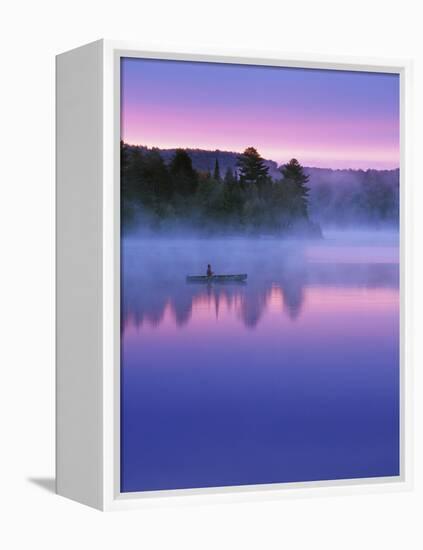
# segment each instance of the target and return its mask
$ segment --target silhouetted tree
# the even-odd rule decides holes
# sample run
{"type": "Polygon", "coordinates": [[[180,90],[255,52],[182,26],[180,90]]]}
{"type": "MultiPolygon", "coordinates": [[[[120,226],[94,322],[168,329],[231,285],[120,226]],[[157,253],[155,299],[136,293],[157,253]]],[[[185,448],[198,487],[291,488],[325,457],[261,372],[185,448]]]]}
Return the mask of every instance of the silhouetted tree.
{"type": "Polygon", "coordinates": [[[158,150],[154,149],[144,155],[143,162],[143,171],[142,176],[143,182],[156,200],[161,201],[170,199],[173,191],[167,168],[158,150]]]}
{"type": "Polygon", "coordinates": [[[297,159],[291,159],[289,162],[281,167],[280,171],[283,177],[284,183],[287,186],[292,205],[293,214],[308,218],[308,199],[309,189],[306,185],[309,179],[309,176],[305,174],[303,168],[297,159]]]}
{"type": "Polygon", "coordinates": [[[170,172],[172,176],[173,185],[175,192],[181,195],[186,196],[194,194],[198,185],[198,177],[196,172],[192,166],[192,160],[186,151],[182,149],[177,149],[173,158],[170,164],[170,172]]]}
{"type": "Polygon", "coordinates": [[[215,161],[215,165],[214,167],[213,178],[217,181],[221,181],[220,169],[218,160],[216,157],[215,161]]]}
{"type": "Polygon", "coordinates": [[[248,147],[243,154],[238,157],[237,166],[239,170],[239,180],[241,184],[255,184],[260,185],[264,183],[268,180],[268,175],[269,169],[265,164],[264,160],[254,147],[248,147]]]}
{"type": "MultiPolygon", "coordinates": [[[[268,174],[269,170],[259,153],[252,147],[245,150],[238,160],[239,181],[235,172],[228,167],[222,180],[218,158],[215,158],[213,175],[208,171],[197,171],[193,168],[191,156],[187,150],[177,149],[167,165],[160,150],[127,145],[121,142],[121,187],[122,223],[128,227],[140,220],[154,228],[166,227],[166,220],[190,222],[195,227],[207,226],[207,222],[213,222],[209,227],[267,231],[289,231],[301,226],[302,230],[312,229],[312,223],[307,220],[307,199],[308,189],[306,185],[308,178],[300,164],[294,159],[280,169],[284,179],[273,181],[268,174]]],[[[382,204],[380,189],[369,175],[368,191],[362,194],[367,200],[366,209],[376,209],[376,204],[382,204]]],[[[383,214],[391,209],[390,203],[386,200],[381,209],[383,214]]]]}

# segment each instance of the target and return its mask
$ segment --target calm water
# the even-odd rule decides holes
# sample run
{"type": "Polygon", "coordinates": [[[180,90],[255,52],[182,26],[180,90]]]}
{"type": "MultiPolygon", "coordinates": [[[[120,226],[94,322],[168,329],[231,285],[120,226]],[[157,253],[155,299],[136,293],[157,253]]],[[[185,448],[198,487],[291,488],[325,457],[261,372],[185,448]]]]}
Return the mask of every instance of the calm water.
{"type": "Polygon", "coordinates": [[[324,241],[310,243],[260,239],[223,238],[219,239],[125,239],[122,244],[122,342],[121,491],[135,491],[399,475],[399,280],[397,235],[391,234],[327,234],[324,241]],[[204,273],[208,262],[217,273],[248,273],[247,284],[186,284],[185,274],[204,273]]]}

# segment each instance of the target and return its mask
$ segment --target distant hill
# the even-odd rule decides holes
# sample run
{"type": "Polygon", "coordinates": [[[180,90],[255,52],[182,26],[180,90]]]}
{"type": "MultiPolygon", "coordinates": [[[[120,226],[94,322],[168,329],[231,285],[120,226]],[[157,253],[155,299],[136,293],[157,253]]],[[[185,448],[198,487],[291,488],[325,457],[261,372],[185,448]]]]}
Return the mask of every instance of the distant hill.
{"type": "MultiPolygon", "coordinates": [[[[319,223],[328,224],[332,223],[349,225],[357,222],[364,223],[397,223],[399,216],[399,169],[387,170],[377,170],[333,169],[327,168],[305,167],[305,172],[311,177],[307,185],[310,189],[309,202],[310,217],[319,223]]],[[[193,167],[198,171],[213,172],[216,159],[218,160],[222,177],[228,168],[235,170],[239,153],[230,151],[193,149],[186,149],[192,159],[193,167]]],[[[269,168],[269,175],[274,179],[282,179],[278,163],[266,158],[266,164],[269,168]]],[[[174,155],[176,149],[157,149],[167,163],[174,155]]],[[[146,146],[139,149],[148,150],[146,146]]]]}

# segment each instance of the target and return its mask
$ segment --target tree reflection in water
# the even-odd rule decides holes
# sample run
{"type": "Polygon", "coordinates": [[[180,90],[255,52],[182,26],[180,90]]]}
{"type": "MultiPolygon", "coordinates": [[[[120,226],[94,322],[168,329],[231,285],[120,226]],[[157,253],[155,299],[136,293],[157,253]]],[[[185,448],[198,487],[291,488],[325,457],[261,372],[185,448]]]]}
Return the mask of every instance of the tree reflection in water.
{"type": "Polygon", "coordinates": [[[294,322],[300,315],[304,305],[307,287],[318,286],[327,286],[345,288],[398,288],[398,264],[384,263],[353,263],[349,264],[317,263],[308,263],[304,261],[282,266],[274,273],[257,272],[249,275],[248,283],[187,283],[183,274],[179,278],[166,276],[159,278],[157,270],[154,277],[146,278],[132,271],[123,275],[122,304],[122,329],[124,330],[128,323],[140,327],[146,322],[153,326],[160,326],[164,319],[166,310],[169,310],[177,326],[182,327],[190,322],[194,309],[204,307],[214,310],[217,321],[222,304],[233,311],[246,327],[253,329],[257,326],[270,304],[276,300],[280,312],[294,322]]]}

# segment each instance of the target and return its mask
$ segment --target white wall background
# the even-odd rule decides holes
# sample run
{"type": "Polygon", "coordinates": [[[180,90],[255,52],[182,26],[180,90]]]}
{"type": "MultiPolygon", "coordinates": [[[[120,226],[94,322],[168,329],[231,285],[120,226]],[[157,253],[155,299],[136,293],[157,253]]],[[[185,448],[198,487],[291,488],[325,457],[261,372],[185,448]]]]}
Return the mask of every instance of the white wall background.
{"type": "Polygon", "coordinates": [[[421,239],[423,235],[421,173],[423,73],[422,22],[418,1],[362,0],[296,0],[290,1],[202,0],[123,0],[112,2],[94,0],[16,1],[3,4],[0,17],[1,63],[0,108],[1,150],[0,176],[1,194],[0,233],[2,257],[1,311],[0,416],[1,435],[0,546],[4,548],[81,549],[99,547],[162,549],[280,548],[299,549],[421,549],[423,545],[422,513],[423,507],[422,454],[422,350],[417,341],[421,340],[422,272],[421,239]],[[101,37],[156,43],[173,43],[177,46],[211,46],[312,53],[415,58],[414,200],[415,206],[415,300],[416,486],[413,493],[304,499],[103,514],[58,497],[39,486],[54,475],[54,54],[101,37]]]}

